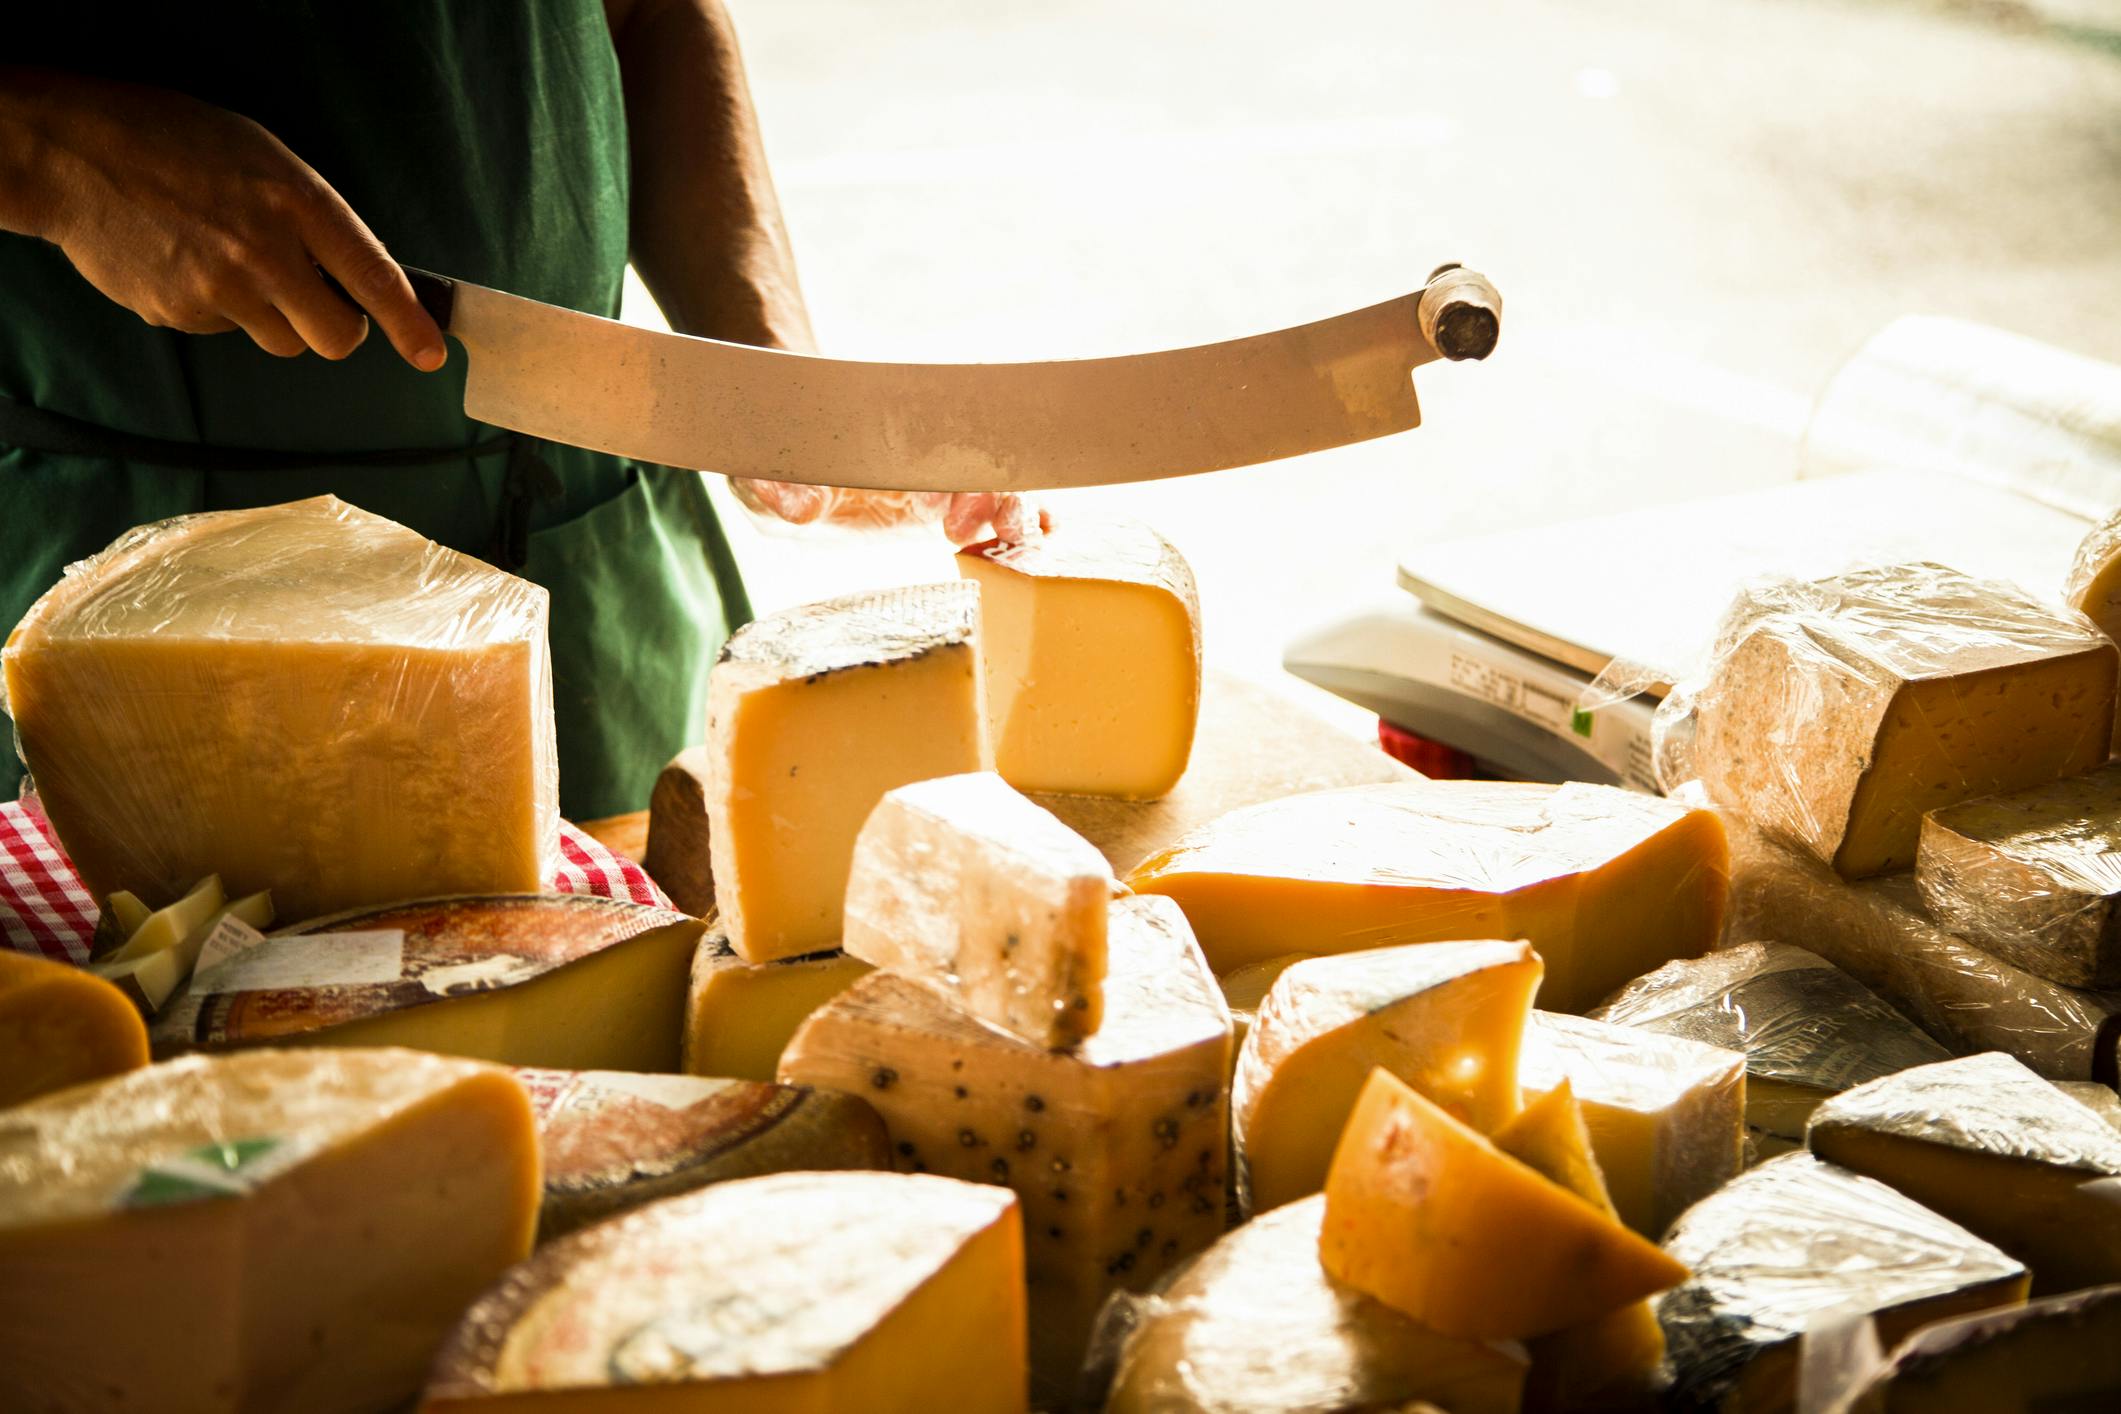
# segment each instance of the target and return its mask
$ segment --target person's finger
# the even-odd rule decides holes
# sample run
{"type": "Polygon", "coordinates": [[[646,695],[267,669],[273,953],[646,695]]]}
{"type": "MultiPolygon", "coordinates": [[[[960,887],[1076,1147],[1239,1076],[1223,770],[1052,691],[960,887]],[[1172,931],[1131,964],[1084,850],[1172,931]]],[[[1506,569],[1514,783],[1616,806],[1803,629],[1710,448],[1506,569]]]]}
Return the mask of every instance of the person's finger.
{"type": "Polygon", "coordinates": [[[828,489],[809,485],[742,478],[731,478],[741,498],[754,508],[791,524],[810,524],[824,514],[830,499],[828,489]]]}
{"type": "Polygon", "coordinates": [[[278,357],[293,358],[307,351],[310,346],[279,311],[261,295],[229,304],[225,312],[261,349],[278,357]]]}
{"type": "Polygon", "coordinates": [[[1046,519],[1042,510],[1035,501],[1022,495],[1009,494],[999,497],[992,518],[996,536],[1011,543],[1019,543],[1034,538],[1046,528],[1046,519]]]}
{"type": "Polygon", "coordinates": [[[264,285],[275,306],[310,348],[326,359],[337,360],[349,356],[365,341],[370,325],[365,314],[332,291],[301,250],[295,250],[263,274],[264,285]]]}
{"type": "Polygon", "coordinates": [[[375,321],[401,356],[414,367],[429,372],[441,367],[447,355],[442,332],[414,296],[409,280],[381,243],[337,193],[324,186],[303,221],[302,229],[310,254],[375,321]]]}
{"type": "Polygon", "coordinates": [[[960,546],[976,542],[985,537],[985,531],[994,513],[996,499],[991,492],[955,493],[946,507],[944,519],[944,534],[952,543],[960,546]]]}

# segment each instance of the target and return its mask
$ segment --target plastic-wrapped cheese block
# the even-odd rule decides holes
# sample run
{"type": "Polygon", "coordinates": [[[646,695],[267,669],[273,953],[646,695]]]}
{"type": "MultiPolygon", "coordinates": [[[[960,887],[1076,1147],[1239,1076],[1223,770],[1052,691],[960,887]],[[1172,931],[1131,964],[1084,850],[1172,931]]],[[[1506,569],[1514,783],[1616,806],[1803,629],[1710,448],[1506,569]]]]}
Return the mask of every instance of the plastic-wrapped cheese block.
{"type": "Polygon", "coordinates": [[[538,1119],[544,1188],[539,1234],[540,1242],[658,1198],[725,1181],[785,1171],[888,1168],[889,1149],[883,1125],[873,1110],[857,1097],[770,1084],[693,1076],[523,1068],[515,1072],[529,1094],[538,1119]]]}
{"type": "Polygon", "coordinates": [[[2069,606],[2086,615],[2107,637],[2121,641],[2121,511],[2116,512],[2085,535],[2075,554],[2064,584],[2064,594],[2069,606]]]}
{"type": "Polygon", "coordinates": [[[2121,987],[2121,762],[2078,777],[1932,811],[1923,819],[1915,878],[1926,905],[1941,924],[1992,954],[2039,977],[2070,986],[2105,988],[2121,987]]]}
{"type": "Polygon", "coordinates": [[[148,1034],[137,1010],[121,991],[111,983],[63,963],[0,949],[0,1109],[74,1085],[136,1069],[148,1063],[148,1034]]]}
{"type": "Polygon", "coordinates": [[[392,1408],[416,1391],[436,1347],[469,1301],[530,1249],[539,1198],[539,1154],[530,1107],[521,1086],[502,1069],[402,1051],[264,1052],[165,1063],[0,1112],[0,1407],[24,1410],[245,1410],[312,1414],[392,1408]]]}
{"type": "Polygon", "coordinates": [[[1697,955],[1714,943],[1723,915],[1727,861],[1722,825],[1714,814],[1610,787],[1458,781],[1419,781],[1308,794],[1234,811],[1147,860],[1128,880],[1137,891],[1168,895],[1181,904],[1218,973],[1292,951],[1339,953],[1389,944],[1488,938],[1528,939],[1545,962],[1541,1002],[1558,1011],[1591,1006],[1621,983],[1676,957],[1697,955]]]}
{"type": "Polygon", "coordinates": [[[545,590],[328,496],[278,506],[187,516],[138,528],[75,567],[23,618],[4,651],[6,706],[52,824],[93,897],[128,889],[157,907],[218,872],[232,897],[270,889],[283,916],[301,918],[364,904],[451,893],[541,889],[558,848],[557,773],[545,590]]]}
{"type": "Polygon", "coordinates": [[[2111,1086],[2095,1082],[2051,1081],[2057,1090],[2082,1104],[2111,1127],[2121,1131],[2121,1098],[2111,1086]]]}
{"type": "Polygon", "coordinates": [[[992,541],[959,551],[959,573],[980,586],[985,639],[987,699],[995,745],[996,770],[1019,790],[1154,799],[1171,790],[1187,768],[1202,696],[1199,609],[1192,571],[1175,549],[1147,526],[1130,520],[1071,520],[1020,545],[992,541]]]}
{"type": "Polygon", "coordinates": [[[835,950],[753,964],[739,957],[720,931],[711,931],[701,939],[694,954],[685,1014],[681,1067],[690,1074],[771,1082],[776,1077],[782,1051],[806,1018],[871,970],[869,964],[835,950]]]}
{"type": "Polygon", "coordinates": [[[1932,1324],[1910,1335],[1876,1371],[1861,1380],[1835,1414],[1987,1414],[2109,1410],[2121,1406],[2121,1285],[2110,1285],[1932,1324]]]}
{"type": "Polygon", "coordinates": [[[1747,591],[1725,613],[1704,679],[1695,691],[1692,763],[1711,798],[1779,838],[1798,844],[1850,878],[1911,866],[1924,810],[2078,774],[2106,760],[2114,728],[2116,679],[2121,653],[2079,617],[2047,606],[2007,584],[1976,580],[1942,566],[1919,563],[1862,569],[1812,582],[1778,581],[1747,591]]]}
{"type": "Polygon", "coordinates": [[[992,752],[982,706],[978,587],[960,581],[844,596],[761,617],[730,636],[710,674],[707,730],[709,847],[719,921],[739,955],[756,962],[817,951],[838,945],[849,865],[857,832],[886,790],[918,780],[992,768],[992,752]]]}
{"type": "Polygon", "coordinates": [[[1616,1024],[1671,1035],[1741,1053],[1746,1057],[1746,1124],[1763,1134],[1800,1141],[1813,1108],[1825,1097],[1906,1068],[1949,1058],[1950,1053],[1860,983],[1810,951],[1779,943],[1753,942],[1670,964],[1626,986],[1590,1016],[1616,1024]]]}
{"type": "Polygon", "coordinates": [[[2045,1293],[2121,1280],[2121,1136],[2095,1114],[2007,1056],[1988,1053],[1902,1071],[1828,1100],[1815,1112],[1806,1139],[1819,1157],[1880,1180],[1997,1246],[2031,1267],[2034,1290],[2045,1293]]]}
{"type": "Polygon", "coordinates": [[[905,1414],[943,1409],[969,1414],[1023,1414],[1026,1396],[1022,1239],[1017,1203],[1007,1190],[932,1177],[853,1172],[780,1174],[722,1184],[657,1203],[556,1240],[510,1272],[469,1309],[438,1355],[420,1408],[426,1413],[549,1410],[694,1410],[707,1414],[905,1414]]]}
{"type": "Polygon", "coordinates": [[[421,900],[332,916],[283,931],[200,971],[150,1028],[157,1053],[263,1045],[404,1046],[514,1065],[663,1072],[677,1071],[687,974],[704,923],[670,911],[591,895],[529,894],[421,900]]]}

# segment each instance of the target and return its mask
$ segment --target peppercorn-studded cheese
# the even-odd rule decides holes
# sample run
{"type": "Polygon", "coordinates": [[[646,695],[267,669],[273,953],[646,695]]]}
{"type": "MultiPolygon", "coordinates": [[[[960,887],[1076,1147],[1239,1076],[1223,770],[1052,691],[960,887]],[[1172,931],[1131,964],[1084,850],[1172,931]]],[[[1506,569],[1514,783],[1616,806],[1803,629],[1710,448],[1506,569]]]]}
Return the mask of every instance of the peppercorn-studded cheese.
{"type": "Polygon", "coordinates": [[[754,964],[738,956],[720,931],[709,931],[700,941],[693,958],[680,1067],[689,1074],[771,1082],[776,1077],[781,1053],[804,1019],[871,970],[868,964],[836,950],[754,964]]]}

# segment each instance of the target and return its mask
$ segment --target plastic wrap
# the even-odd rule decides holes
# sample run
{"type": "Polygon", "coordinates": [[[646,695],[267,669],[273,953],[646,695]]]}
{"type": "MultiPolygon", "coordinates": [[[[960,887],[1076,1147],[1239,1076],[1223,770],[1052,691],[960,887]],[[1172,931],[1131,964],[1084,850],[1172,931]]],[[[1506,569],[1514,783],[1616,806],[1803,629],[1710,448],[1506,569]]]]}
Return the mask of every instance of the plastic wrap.
{"type": "Polygon", "coordinates": [[[1991,1411],[2098,1411],[2121,1406],[2121,1285],[2110,1285],[1931,1324],[1907,1337],[1890,1354],[1847,1372],[1841,1398],[1800,1409],[1797,1414],[1987,1414],[1991,1411]]]}
{"type": "Polygon", "coordinates": [[[446,893],[539,890],[558,858],[558,785],[546,591],[327,495],[279,506],[180,517],[131,530],[103,552],[77,564],[31,608],[4,651],[5,705],[46,812],[92,895],[131,890],[152,906],[169,902],[205,874],[219,873],[235,896],[270,889],[283,917],[300,918],[364,904],[446,893]]]}
{"type": "Polygon", "coordinates": [[[830,530],[866,533],[912,531],[938,525],[955,544],[966,544],[982,539],[990,526],[995,536],[1010,541],[1033,539],[1051,518],[1032,498],[1009,492],[923,492],[829,487],[731,477],[731,488],[737,500],[761,527],[775,532],[830,530]]]}
{"type": "Polygon", "coordinates": [[[2021,1160],[2101,1178],[2121,1178],[2121,1135],[2088,1108],[2005,1055],[1985,1053],[1909,1069],[1857,1088],[1824,1103],[1816,1113],[1809,1134],[1813,1149],[1828,1158],[1836,1134],[1858,1131],[2009,1161],[2021,1160]]]}
{"type": "Polygon", "coordinates": [[[2075,551],[2063,585],[2063,595],[2071,607],[2085,614],[2110,639],[2121,633],[2121,511],[2115,511],[2088,532],[2075,551]]]}

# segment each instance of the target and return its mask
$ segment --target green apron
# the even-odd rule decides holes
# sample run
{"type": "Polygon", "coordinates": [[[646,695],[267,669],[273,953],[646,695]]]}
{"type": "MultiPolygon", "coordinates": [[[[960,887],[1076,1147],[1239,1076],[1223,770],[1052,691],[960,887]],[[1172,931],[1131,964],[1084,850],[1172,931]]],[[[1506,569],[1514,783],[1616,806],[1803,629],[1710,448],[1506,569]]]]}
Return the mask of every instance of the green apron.
{"type": "MultiPolygon", "coordinates": [[[[552,444],[523,445],[463,416],[463,351],[433,376],[406,367],[378,331],[347,361],[275,359],[240,334],[189,336],[151,327],[94,291],[50,244],[0,233],[0,396],[92,427],[204,450],[188,465],[37,439],[0,437],[0,637],[73,562],[139,523],[190,512],[277,503],[329,491],[457,549],[492,559],[550,589],[562,810],[578,820],[643,808],[659,766],[699,733],[707,669],[724,635],[750,613],[700,476],[552,444]]],[[[604,316],[617,314],[628,245],[628,151],[619,71],[599,0],[455,0],[378,4],[203,0],[108,14],[91,5],[37,5],[9,21],[8,61],[171,87],[256,119],[322,174],[403,262],[604,316]]],[[[12,799],[21,764],[0,750],[0,799],[12,799]]]]}

